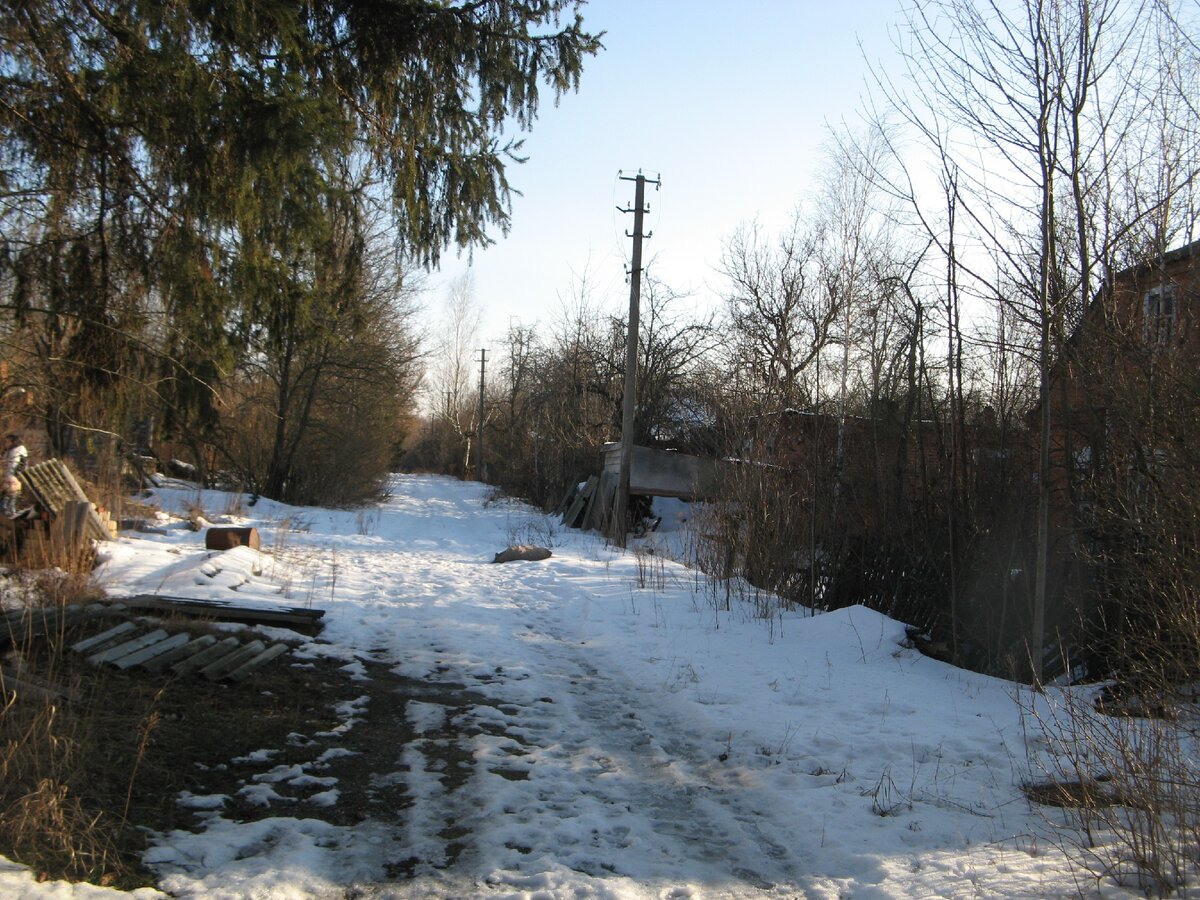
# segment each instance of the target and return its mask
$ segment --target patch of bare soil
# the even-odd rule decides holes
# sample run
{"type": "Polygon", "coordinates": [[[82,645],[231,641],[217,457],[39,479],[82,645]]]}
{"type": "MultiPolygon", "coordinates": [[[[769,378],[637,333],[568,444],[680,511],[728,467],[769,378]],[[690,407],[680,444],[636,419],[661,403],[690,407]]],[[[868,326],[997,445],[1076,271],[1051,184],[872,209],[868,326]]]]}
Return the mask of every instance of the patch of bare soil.
{"type": "MultiPolygon", "coordinates": [[[[139,862],[150,832],[200,829],[207,811],[178,801],[184,796],[225,797],[219,814],[237,822],[282,815],[320,819],[341,826],[367,820],[400,822],[411,802],[405,791],[402,758],[404,746],[415,737],[403,711],[409,697],[462,709],[483,699],[458,685],[423,682],[400,677],[375,660],[362,657],[355,666],[330,657],[286,654],[239,685],[225,685],[194,677],[174,677],[91,666],[81,655],[59,650],[86,635],[68,633],[23,649],[25,670],[73,690],[79,699],[61,704],[55,728],[74,750],[65,778],[69,791],[112,834],[121,862],[102,875],[81,876],[127,887],[154,883],[151,874],[139,862]]],[[[51,855],[34,853],[0,838],[0,853],[32,866],[49,878],[70,875],[51,855]]],[[[444,741],[444,779],[449,790],[467,777],[470,761],[457,740],[444,741]]],[[[404,878],[416,862],[398,845],[385,868],[391,877],[404,878]]],[[[18,719],[0,720],[0,733],[18,728],[18,719]]],[[[188,629],[197,634],[205,627],[189,622],[188,629]]]]}

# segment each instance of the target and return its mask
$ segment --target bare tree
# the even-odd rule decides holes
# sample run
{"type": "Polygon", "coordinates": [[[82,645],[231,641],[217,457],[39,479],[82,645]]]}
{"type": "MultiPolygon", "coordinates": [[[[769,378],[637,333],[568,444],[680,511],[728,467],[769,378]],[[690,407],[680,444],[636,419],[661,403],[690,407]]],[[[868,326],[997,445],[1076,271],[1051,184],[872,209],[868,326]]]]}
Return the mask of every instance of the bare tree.
{"type": "Polygon", "coordinates": [[[455,437],[462,454],[460,475],[468,471],[478,409],[472,390],[473,353],[478,346],[481,312],[476,302],[472,275],[468,272],[458,277],[448,286],[442,314],[437,326],[438,335],[428,384],[434,418],[455,437]]]}
{"type": "Polygon", "coordinates": [[[688,431],[706,417],[694,387],[694,380],[714,349],[716,338],[712,314],[698,317],[689,311],[681,310],[682,301],[687,299],[653,276],[648,267],[643,283],[644,311],[639,336],[639,374],[637,391],[635,440],[643,442],[659,440],[686,441],[688,431]]]}
{"type": "Polygon", "coordinates": [[[789,229],[771,241],[756,224],[740,227],[727,242],[719,267],[727,280],[726,313],[733,337],[728,367],[745,373],[748,389],[761,393],[765,407],[809,406],[818,395],[812,373],[822,352],[830,345],[840,310],[836,296],[822,291],[819,279],[819,234],[806,226],[798,210],[789,229]]]}
{"type": "Polygon", "coordinates": [[[887,145],[877,126],[856,134],[846,130],[833,132],[825,153],[825,164],[816,206],[816,228],[821,237],[818,247],[820,287],[825,296],[824,306],[839,310],[837,338],[841,348],[836,399],[838,422],[834,472],[834,499],[832,510],[836,528],[845,473],[846,451],[846,420],[852,402],[851,389],[864,364],[869,368],[869,341],[882,337],[886,329],[887,300],[896,251],[889,208],[890,196],[880,188],[880,173],[885,164],[887,145]]]}
{"type": "Polygon", "coordinates": [[[972,292],[1008,304],[1031,328],[1038,369],[1041,443],[1038,467],[1037,553],[1028,655],[1032,680],[1041,681],[1051,543],[1051,386],[1066,336],[1104,273],[1124,223],[1114,222],[1104,185],[1117,159],[1126,159],[1136,116],[1137,80],[1145,72],[1139,40],[1144,8],[1109,0],[1024,0],[1015,4],[931,0],[913,6],[897,39],[906,63],[905,84],[880,78],[890,105],[923,138],[942,174],[945,216],[926,213],[910,180],[908,187],[920,221],[947,261],[947,293],[950,318],[957,321],[954,296],[966,283],[972,292]]]}

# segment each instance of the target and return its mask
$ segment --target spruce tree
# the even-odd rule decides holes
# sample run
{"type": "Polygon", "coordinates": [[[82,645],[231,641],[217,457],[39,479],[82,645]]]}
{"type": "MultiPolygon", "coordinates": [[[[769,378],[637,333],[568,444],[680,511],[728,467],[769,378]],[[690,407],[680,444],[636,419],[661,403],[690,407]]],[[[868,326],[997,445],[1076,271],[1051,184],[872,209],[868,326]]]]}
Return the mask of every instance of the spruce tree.
{"type": "Polygon", "coordinates": [[[132,0],[25,0],[0,9],[0,304],[49,364],[42,376],[52,441],[65,445],[70,424],[95,424],[79,399],[116,384],[136,386],[137,404],[165,411],[160,420],[183,428],[212,427],[216,421],[215,390],[246,353],[301,337],[318,345],[339,296],[312,262],[346,225],[347,171],[371,172],[390,210],[397,246],[411,264],[435,266],[444,250],[483,245],[508,227],[510,191],[504,168],[520,158],[519,132],[532,126],[544,89],[556,98],[578,85],[584,59],[599,50],[599,38],[583,29],[578,0],[400,0],[299,2],[136,2],[132,0]]]}

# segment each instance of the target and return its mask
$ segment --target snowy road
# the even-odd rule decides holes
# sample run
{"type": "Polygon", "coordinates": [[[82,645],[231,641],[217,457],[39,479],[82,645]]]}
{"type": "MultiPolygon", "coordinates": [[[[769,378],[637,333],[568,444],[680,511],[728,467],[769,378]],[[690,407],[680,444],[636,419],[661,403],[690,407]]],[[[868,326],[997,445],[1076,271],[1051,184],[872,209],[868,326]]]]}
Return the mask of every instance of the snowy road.
{"type": "Polygon", "coordinates": [[[490,500],[483,486],[440,478],[402,476],[390,500],[372,511],[300,510],[262,501],[250,512],[225,495],[164,488],[154,498],[165,509],[201,508],[262,532],[264,552],[207,553],[180,520],[164,520],[163,534],[123,539],[109,548],[103,574],[129,592],[315,604],[327,610],[323,634],[293,654],[333,658],[365,685],[362,698],[341,704],[342,727],[312,737],[312,758],[274,771],[263,747],[264,770],[243,787],[271,804],[268,818],[245,823],[224,812],[221,796],[180,799],[198,809],[196,830],[160,835],[146,858],[172,896],[218,900],[257,897],[384,898],[653,898],[1074,896],[1079,888],[1044,818],[1020,794],[1030,733],[1008,683],[955,669],[902,647],[903,625],[859,606],[813,617],[800,610],[758,619],[749,603],[715,604],[694,573],[646,549],[618,552],[594,535],[570,532],[521,504],[490,500]],[[545,562],[490,563],[493,553],[514,542],[550,545],[555,555],[545,562]],[[357,753],[374,793],[337,784],[336,754],[357,753]],[[294,812],[366,796],[364,809],[344,809],[338,825],[294,812]]]}
{"type": "Polygon", "coordinates": [[[599,560],[568,564],[585,570],[565,578],[561,562],[488,565],[485,548],[500,549],[495,540],[465,553],[480,537],[477,522],[455,516],[472,533],[469,538],[440,523],[436,547],[376,555],[358,562],[360,572],[375,571],[380,591],[399,596],[436,592],[455,614],[421,618],[416,628],[393,634],[395,660],[402,673],[440,687],[435,695],[464,688],[481,698],[476,703],[445,705],[425,698],[409,699],[405,713],[419,736],[404,752],[410,807],[404,844],[413,852],[407,868],[418,880],[406,886],[374,885],[372,892],[453,896],[458,892],[543,890],[588,881],[592,892],[685,897],[702,884],[705,897],[795,896],[806,861],[785,842],[802,824],[779,810],[751,772],[729,758],[729,734],[720,735],[663,685],[639,683],[591,637],[587,619],[577,616],[595,598],[596,580],[626,592],[629,586],[599,560]],[[450,585],[470,585],[470,596],[453,598],[450,585]],[[429,573],[442,573],[449,584],[429,585],[429,573]],[[445,772],[446,760],[458,760],[459,772],[445,772]]]}
{"type": "MultiPolygon", "coordinates": [[[[486,685],[489,703],[461,709],[410,701],[409,718],[430,741],[459,740],[470,768],[465,778],[444,777],[437,770],[449,754],[439,745],[426,755],[419,740],[405,753],[418,803],[410,810],[409,847],[424,847],[420,855],[437,866],[453,858],[447,876],[459,867],[470,879],[482,874],[490,885],[526,889],[552,886],[562,868],[603,880],[626,877],[641,885],[683,889],[692,882],[721,887],[722,896],[755,896],[778,885],[795,885],[801,863],[779,841],[796,823],[771,820],[769,799],[736,767],[720,761],[721,746],[708,735],[698,734],[665,709],[647,702],[647,693],[619,674],[603,674],[589,660],[586,650],[539,632],[534,626],[516,637],[523,651],[496,665],[499,674],[486,685]],[[449,828],[452,836],[439,844],[437,834],[449,828]],[[530,697],[529,684],[538,684],[539,697],[530,697]],[[487,860],[487,872],[476,870],[479,860],[487,860]]],[[[442,676],[454,678],[453,667],[442,676]]]]}

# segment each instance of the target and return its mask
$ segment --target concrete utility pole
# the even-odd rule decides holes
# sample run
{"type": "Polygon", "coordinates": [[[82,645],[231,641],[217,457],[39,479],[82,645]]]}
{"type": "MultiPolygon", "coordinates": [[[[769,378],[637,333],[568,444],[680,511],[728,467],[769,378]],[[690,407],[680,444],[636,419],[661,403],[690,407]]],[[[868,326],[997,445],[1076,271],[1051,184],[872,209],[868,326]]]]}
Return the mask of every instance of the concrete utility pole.
{"type": "MultiPolygon", "coordinates": [[[[634,212],[634,232],[625,234],[633,239],[630,304],[628,327],[622,417],[621,446],[618,483],[611,537],[619,547],[625,548],[628,523],[628,505],[634,430],[640,294],[642,263],[643,218],[646,209],[644,199],[646,177],[639,171],[636,177],[619,176],[621,181],[635,181],[635,199],[633,208],[618,208],[622,213],[634,212]]],[[[662,180],[654,180],[649,182],[659,187],[662,180]]]]}
{"type": "Polygon", "coordinates": [[[479,393],[476,438],[477,477],[479,481],[485,481],[487,474],[483,453],[484,447],[483,438],[485,407],[485,381],[486,349],[480,348],[480,360],[479,393]]]}

